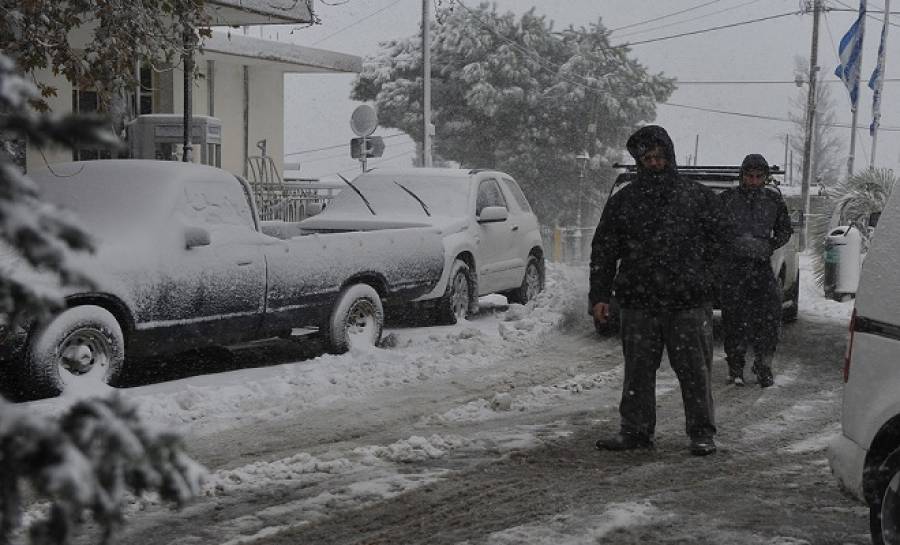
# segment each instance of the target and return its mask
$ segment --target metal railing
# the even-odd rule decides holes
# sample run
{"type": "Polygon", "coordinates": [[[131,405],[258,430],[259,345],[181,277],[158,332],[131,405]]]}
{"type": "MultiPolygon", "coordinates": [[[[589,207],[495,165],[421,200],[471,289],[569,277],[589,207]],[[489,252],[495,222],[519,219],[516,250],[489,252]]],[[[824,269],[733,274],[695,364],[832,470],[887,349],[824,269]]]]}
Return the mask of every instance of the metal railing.
{"type": "Polygon", "coordinates": [[[280,220],[290,222],[299,221],[320,212],[344,185],[337,183],[322,182],[317,179],[286,175],[282,178],[272,158],[268,156],[253,156],[248,159],[248,180],[254,193],[260,219],[264,221],[280,220]]]}

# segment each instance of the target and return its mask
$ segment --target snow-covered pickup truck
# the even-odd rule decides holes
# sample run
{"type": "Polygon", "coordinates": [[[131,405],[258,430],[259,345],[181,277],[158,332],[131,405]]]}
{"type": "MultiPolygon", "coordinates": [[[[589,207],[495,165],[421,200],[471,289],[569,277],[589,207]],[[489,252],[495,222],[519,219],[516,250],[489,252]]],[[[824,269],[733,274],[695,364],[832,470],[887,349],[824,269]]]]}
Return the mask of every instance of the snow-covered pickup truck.
{"type": "Polygon", "coordinates": [[[0,356],[22,391],[28,397],[54,395],[81,382],[115,384],[126,364],[140,363],[141,357],[172,353],[212,345],[226,345],[317,329],[335,351],[343,351],[356,342],[374,344],[380,339],[383,321],[383,301],[406,301],[431,291],[441,277],[444,259],[442,241],[437,229],[425,227],[278,238],[262,231],[248,182],[221,169],[168,161],[112,160],[62,164],[31,174],[44,200],[75,212],[97,243],[97,252],[75,256],[96,281],[93,289],[63,289],[67,308],[47,321],[6,333],[0,356]]]}
{"type": "MultiPolygon", "coordinates": [[[[788,243],[774,251],[770,261],[773,272],[781,287],[782,293],[782,320],[787,323],[796,320],[798,313],[799,287],[799,269],[798,236],[797,229],[788,243]]],[[[717,194],[739,184],[740,168],[736,166],[696,166],[678,166],[680,175],[709,187],[717,194]]],[[[610,196],[624,187],[635,178],[635,165],[623,165],[615,164],[614,167],[626,170],[615,179],[610,196]]],[[[784,172],[776,165],[772,165],[770,178],[766,182],[765,190],[780,192],[779,186],[783,179],[784,172]]],[[[613,300],[611,319],[606,325],[595,321],[595,329],[600,333],[606,333],[618,326],[618,310],[613,300]]],[[[793,200],[787,200],[794,227],[797,227],[800,216],[793,200]]]]}

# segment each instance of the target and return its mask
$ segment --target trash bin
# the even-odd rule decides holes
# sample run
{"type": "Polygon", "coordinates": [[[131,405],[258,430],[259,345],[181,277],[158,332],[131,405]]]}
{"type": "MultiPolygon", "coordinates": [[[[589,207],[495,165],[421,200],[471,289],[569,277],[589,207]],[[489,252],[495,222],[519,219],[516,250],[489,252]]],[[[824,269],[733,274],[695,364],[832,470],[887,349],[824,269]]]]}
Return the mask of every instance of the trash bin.
{"type": "Polygon", "coordinates": [[[824,259],[825,265],[823,283],[826,297],[839,301],[843,300],[847,296],[855,295],[859,281],[861,254],[861,234],[858,229],[852,226],[840,226],[833,229],[825,238],[825,246],[824,259]]]}

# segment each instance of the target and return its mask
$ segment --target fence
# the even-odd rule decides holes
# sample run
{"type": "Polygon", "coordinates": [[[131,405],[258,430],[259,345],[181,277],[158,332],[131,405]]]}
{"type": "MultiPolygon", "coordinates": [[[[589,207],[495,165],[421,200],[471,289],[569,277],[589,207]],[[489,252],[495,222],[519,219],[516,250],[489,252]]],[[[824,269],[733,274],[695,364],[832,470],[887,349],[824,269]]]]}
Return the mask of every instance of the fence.
{"type": "Polygon", "coordinates": [[[254,193],[260,219],[265,221],[278,220],[290,222],[299,221],[320,212],[345,184],[339,183],[322,182],[317,179],[286,175],[283,180],[270,156],[257,156],[248,158],[248,178],[254,193]]]}
{"type": "Polygon", "coordinates": [[[593,227],[588,228],[566,227],[555,226],[555,227],[543,226],[541,230],[544,248],[551,262],[574,264],[587,263],[590,257],[590,246],[594,231],[593,227]]]}

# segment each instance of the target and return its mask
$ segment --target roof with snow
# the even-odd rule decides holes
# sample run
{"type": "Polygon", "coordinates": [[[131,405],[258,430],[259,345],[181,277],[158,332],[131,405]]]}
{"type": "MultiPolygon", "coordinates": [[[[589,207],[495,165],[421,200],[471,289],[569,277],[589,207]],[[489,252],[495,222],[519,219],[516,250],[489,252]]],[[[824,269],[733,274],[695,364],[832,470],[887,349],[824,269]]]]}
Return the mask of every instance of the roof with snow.
{"type": "Polygon", "coordinates": [[[216,26],[221,25],[225,26],[279,24],[308,24],[313,22],[315,18],[312,8],[312,0],[206,0],[206,11],[212,18],[212,25],[216,26]]]}
{"type": "Polygon", "coordinates": [[[228,32],[214,31],[204,44],[205,55],[218,54],[243,58],[242,63],[250,65],[269,65],[291,73],[359,73],[362,69],[362,58],[357,56],[281,42],[250,37],[236,32],[228,32]]]}

